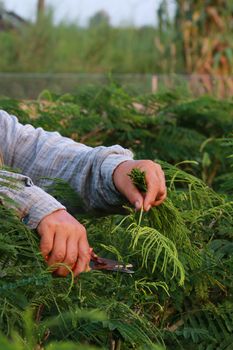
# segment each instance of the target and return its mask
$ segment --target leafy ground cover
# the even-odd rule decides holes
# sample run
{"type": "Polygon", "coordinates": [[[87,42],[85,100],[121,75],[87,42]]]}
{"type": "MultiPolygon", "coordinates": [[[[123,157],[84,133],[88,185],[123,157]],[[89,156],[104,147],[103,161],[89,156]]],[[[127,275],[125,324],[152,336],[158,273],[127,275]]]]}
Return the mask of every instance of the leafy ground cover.
{"type": "Polygon", "coordinates": [[[126,205],[125,215],[91,216],[79,209],[78,199],[68,185],[57,181],[52,191],[87,228],[90,244],[100,256],[114,258],[134,264],[135,273],[131,275],[93,271],[81,275],[75,282],[71,275],[64,279],[52,277],[38,250],[39,239],[36,233],[30,231],[7,209],[0,207],[0,246],[1,254],[0,309],[1,349],[75,349],[148,350],[213,349],[230,350],[233,342],[233,276],[233,241],[232,161],[233,149],[232,129],[233,121],[233,102],[229,100],[216,100],[209,96],[194,99],[186,93],[164,92],[156,95],[136,96],[126,92],[116,85],[112,84],[101,88],[89,87],[74,94],[59,96],[45,90],[36,101],[20,101],[0,98],[0,107],[18,116],[21,122],[43,127],[48,130],[57,130],[63,135],[93,146],[102,144],[107,145],[118,143],[133,150],[136,158],[149,158],[161,162],[166,174],[168,193],[168,198],[165,203],[147,213],[135,213],[133,209],[126,205]]]}

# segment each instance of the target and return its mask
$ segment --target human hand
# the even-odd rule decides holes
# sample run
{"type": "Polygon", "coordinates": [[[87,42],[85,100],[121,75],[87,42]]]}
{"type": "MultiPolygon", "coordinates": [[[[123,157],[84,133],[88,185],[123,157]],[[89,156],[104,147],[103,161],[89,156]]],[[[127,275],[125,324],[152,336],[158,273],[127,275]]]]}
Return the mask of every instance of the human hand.
{"type": "Polygon", "coordinates": [[[144,211],[149,211],[152,206],[158,206],[165,200],[167,193],[164,173],[160,165],[150,160],[130,160],[119,164],[115,170],[113,174],[113,181],[118,191],[122,193],[137,210],[141,209],[143,205],[144,211]],[[130,173],[133,168],[137,168],[144,172],[147,185],[147,191],[145,195],[140,192],[132,182],[128,174],[130,173]]]}
{"type": "MultiPolygon", "coordinates": [[[[58,263],[63,263],[67,265],[73,270],[74,276],[76,276],[88,269],[90,261],[90,248],[88,242],[85,228],[73,217],[69,213],[63,209],[56,211],[43,218],[37,228],[37,231],[41,237],[40,246],[41,251],[49,266],[58,263]]],[[[56,270],[56,274],[60,276],[64,276],[68,275],[69,271],[66,267],[60,267],[56,270]]]]}

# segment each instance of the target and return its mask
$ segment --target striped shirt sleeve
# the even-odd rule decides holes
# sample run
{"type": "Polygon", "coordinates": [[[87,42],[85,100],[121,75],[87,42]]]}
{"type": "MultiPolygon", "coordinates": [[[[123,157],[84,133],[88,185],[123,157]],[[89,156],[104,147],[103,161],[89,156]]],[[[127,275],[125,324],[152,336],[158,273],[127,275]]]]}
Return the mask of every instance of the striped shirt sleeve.
{"type": "MultiPolygon", "coordinates": [[[[131,160],[133,156],[130,150],[125,149],[118,145],[107,147],[101,146],[93,148],[76,142],[68,138],[62,137],[58,132],[48,132],[40,128],[35,129],[30,125],[23,125],[19,123],[16,117],[10,115],[4,111],[0,111],[0,148],[3,154],[5,164],[13,168],[17,168],[26,177],[31,179],[35,185],[32,185],[30,190],[24,190],[35,194],[32,196],[39,206],[34,206],[30,203],[31,214],[38,218],[50,212],[53,205],[52,200],[57,201],[40,189],[46,188],[53,183],[54,178],[62,179],[69,183],[81,198],[87,210],[94,209],[110,211],[112,207],[120,207],[125,200],[122,196],[116,189],[113,182],[112,176],[115,169],[119,164],[127,160],[131,160]],[[44,201],[39,201],[41,190],[44,193],[44,201]]],[[[23,191],[17,195],[12,193],[12,198],[16,200],[22,205],[19,199],[24,197],[23,191]]],[[[33,220],[35,226],[36,219],[33,220]]]]}

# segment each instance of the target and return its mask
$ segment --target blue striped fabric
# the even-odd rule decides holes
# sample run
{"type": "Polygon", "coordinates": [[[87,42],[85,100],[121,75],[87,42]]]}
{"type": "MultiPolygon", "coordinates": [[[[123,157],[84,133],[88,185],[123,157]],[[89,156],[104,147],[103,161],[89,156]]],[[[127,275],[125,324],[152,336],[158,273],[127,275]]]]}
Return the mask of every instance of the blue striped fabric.
{"type": "Polygon", "coordinates": [[[48,132],[40,128],[35,129],[30,125],[23,125],[19,123],[16,117],[10,115],[4,111],[0,111],[0,148],[4,160],[4,164],[14,169],[18,169],[16,173],[9,172],[4,170],[0,171],[0,199],[5,205],[9,205],[5,198],[9,198],[13,200],[20,216],[29,227],[33,229],[37,227],[42,218],[56,210],[64,208],[64,206],[43,190],[53,183],[53,179],[57,178],[62,179],[69,183],[78,194],[82,200],[87,210],[93,209],[106,210],[121,206],[124,201],[123,197],[116,189],[113,183],[112,177],[114,170],[121,162],[132,159],[132,152],[117,145],[108,147],[101,146],[93,148],[74,141],[68,138],[62,137],[58,132],[48,132]],[[10,186],[11,180],[15,180],[18,184],[17,188],[10,186]]]}

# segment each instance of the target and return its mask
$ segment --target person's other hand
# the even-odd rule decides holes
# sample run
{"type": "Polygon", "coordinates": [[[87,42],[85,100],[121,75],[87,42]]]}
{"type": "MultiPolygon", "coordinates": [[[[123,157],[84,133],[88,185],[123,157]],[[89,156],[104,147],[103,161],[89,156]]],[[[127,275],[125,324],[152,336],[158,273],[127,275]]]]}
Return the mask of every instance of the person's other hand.
{"type": "MultiPolygon", "coordinates": [[[[58,210],[43,218],[37,227],[37,231],[41,237],[40,246],[41,251],[49,266],[58,263],[64,263],[73,269],[74,277],[89,269],[90,255],[90,248],[88,243],[86,231],[83,225],[82,225],[65,210],[58,210]]],[[[66,267],[60,267],[55,271],[58,276],[64,276],[68,275],[69,271],[66,267]]]]}
{"type": "Polygon", "coordinates": [[[115,185],[119,192],[123,194],[136,209],[137,210],[141,209],[143,205],[144,211],[148,211],[153,206],[158,206],[165,200],[167,193],[164,173],[160,165],[150,160],[130,160],[119,164],[115,170],[113,174],[113,181],[115,185]],[[133,184],[131,179],[128,175],[133,168],[137,168],[144,172],[147,185],[147,190],[146,194],[142,194],[133,184]]]}

